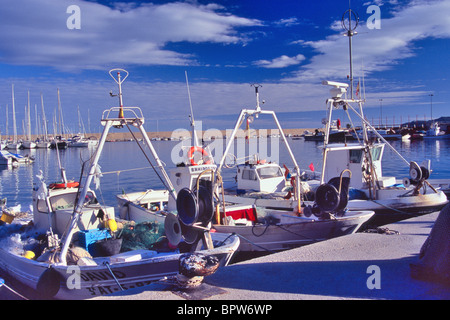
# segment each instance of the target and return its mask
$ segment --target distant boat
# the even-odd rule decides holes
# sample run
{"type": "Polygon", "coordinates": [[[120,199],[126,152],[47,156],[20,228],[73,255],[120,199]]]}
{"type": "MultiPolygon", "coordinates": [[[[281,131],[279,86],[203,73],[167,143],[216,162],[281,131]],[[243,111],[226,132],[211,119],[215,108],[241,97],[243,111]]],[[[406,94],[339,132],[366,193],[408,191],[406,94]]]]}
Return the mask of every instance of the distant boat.
{"type": "Polygon", "coordinates": [[[53,149],[57,149],[61,150],[62,149],[66,149],[68,146],[68,141],[61,136],[57,136],[51,141],[50,148],[53,149]]]}
{"type": "Polygon", "coordinates": [[[5,166],[11,166],[16,165],[18,164],[13,155],[9,152],[5,150],[0,150],[0,165],[5,166]]]}
{"type": "Polygon", "coordinates": [[[26,164],[34,162],[34,158],[29,156],[25,156],[18,154],[12,153],[8,151],[4,150],[0,150],[0,164],[3,165],[8,165],[16,166],[19,164],[26,164]]]}
{"type": "Polygon", "coordinates": [[[432,123],[430,126],[430,127],[423,136],[424,139],[445,139],[450,138],[450,134],[445,134],[445,132],[440,131],[440,127],[438,122],[432,122],[432,123]]]}
{"type": "MultiPolygon", "coordinates": [[[[349,140],[353,139],[352,135],[350,134],[348,130],[340,128],[340,123],[339,119],[337,120],[333,120],[330,131],[329,137],[330,141],[337,142],[346,142],[344,141],[349,140]]],[[[306,132],[303,136],[305,141],[316,141],[323,142],[325,137],[325,133],[316,129],[314,133],[306,132]]],[[[325,119],[321,122],[325,123],[325,119]]]]}

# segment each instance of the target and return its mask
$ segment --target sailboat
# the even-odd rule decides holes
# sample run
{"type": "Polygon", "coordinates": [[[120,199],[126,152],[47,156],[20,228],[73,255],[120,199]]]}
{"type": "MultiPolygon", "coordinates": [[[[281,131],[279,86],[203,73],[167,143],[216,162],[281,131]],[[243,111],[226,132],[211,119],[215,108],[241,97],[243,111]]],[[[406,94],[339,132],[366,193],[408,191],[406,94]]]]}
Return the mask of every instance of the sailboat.
{"type": "Polygon", "coordinates": [[[12,103],[13,123],[13,141],[8,143],[6,146],[7,149],[12,150],[17,150],[21,147],[21,143],[17,141],[17,128],[16,124],[15,105],[14,86],[14,84],[12,84],[12,103]]]}
{"type": "Polygon", "coordinates": [[[71,138],[68,144],[68,147],[93,147],[97,145],[99,140],[95,139],[89,139],[85,137],[85,131],[84,124],[82,120],[80,112],[79,107],[77,107],[78,116],[79,128],[79,133],[71,138]]]}

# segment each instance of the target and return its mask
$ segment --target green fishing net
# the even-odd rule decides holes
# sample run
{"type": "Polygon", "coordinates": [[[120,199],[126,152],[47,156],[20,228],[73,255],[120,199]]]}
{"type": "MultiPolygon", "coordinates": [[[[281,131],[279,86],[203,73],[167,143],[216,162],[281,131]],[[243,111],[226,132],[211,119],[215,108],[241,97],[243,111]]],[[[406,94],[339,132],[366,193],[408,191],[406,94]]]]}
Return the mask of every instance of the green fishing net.
{"type": "Polygon", "coordinates": [[[121,237],[123,240],[121,250],[121,252],[144,249],[153,249],[155,245],[165,239],[164,224],[156,222],[143,222],[134,225],[130,224],[126,224],[119,232],[118,237],[121,237]]]}

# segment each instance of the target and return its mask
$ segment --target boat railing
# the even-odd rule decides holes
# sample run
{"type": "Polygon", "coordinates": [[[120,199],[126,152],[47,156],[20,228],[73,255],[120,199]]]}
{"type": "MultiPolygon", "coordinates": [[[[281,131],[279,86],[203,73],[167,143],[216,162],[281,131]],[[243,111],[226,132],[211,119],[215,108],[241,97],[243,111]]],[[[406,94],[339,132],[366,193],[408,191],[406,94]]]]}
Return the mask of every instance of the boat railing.
{"type": "Polygon", "coordinates": [[[127,123],[133,123],[138,121],[142,124],[145,122],[144,117],[141,108],[137,107],[113,107],[103,111],[101,122],[104,127],[106,122],[111,121],[113,122],[113,126],[119,125],[123,125],[127,123]],[[122,116],[120,113],[122,110],[122,116]]]}

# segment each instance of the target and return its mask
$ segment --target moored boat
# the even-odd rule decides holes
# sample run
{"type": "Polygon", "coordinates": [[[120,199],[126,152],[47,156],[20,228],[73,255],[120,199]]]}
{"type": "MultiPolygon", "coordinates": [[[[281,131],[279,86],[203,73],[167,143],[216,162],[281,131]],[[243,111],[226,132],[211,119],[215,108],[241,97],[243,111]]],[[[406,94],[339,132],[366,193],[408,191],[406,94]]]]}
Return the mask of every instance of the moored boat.
{"type": "Polygon", "coordinates": [[[363,112],[363,100],[348,99],[345,95],[347,91],[348,84],[327,81],[323,81],[324,85],[332,86],[331,98],[327,99],[329,119],[331,119],[333,110],[343,105],[357,115],[363,123],[363,138],[356,143],[346,144],[339,144],[331,143],[325,138],[323,154],[323,165],[321,177],[321,183],[330,179],[343,170],[348,169],[352,172],[352,178],[350,183],[351,197],[348,203],[348,208],[352,210],[374,210],[378,221],[386,223],[406,218],[412,215],[428,213],[439,210],[448,202],[444,192],[435,188],[427,181],[432,172],[430,161],[423,161],[420,165],[413,161],[407,161],[378,133],[364,117],[363,112]],[[383,175],[382,166],[382,159],[385,147],[389,147],[409,169],[410,176],[404,178],[388,177],[383,175]],[[376,135],[378,142],[370,141],[368,133],[369,131],[376,135]],[[353,108],[351,103],[356,103],[359,107],[353,108]]]}
{"type": "MultiPolygon", "coordinates": [[[[262,251],[279,251],[356,232],[362,224],[372,218],[373,212],[369,211],[350,212],[341,207],[338,211],[324,209],[304,214],[300,196],[300,191],[297,187],[289,198],[263,200],[259,201],[244,194],[227,195],[222,180],[222,171],[229,151],[240,126],[249,117],[253,118],[248,123],[259,117],[269,116],[273,117],[290,157],[294,164],[294,181],[300,186],[298,166],[274,111],[261,110],[259,103],[258,86],[255,86],[257,101],[256,110],[243,109],[238,117],[235,128],[232,132],[220,162],[216,165],[206,149],[201,147],[196,136],[193,118],[191,114],[192,143],[186,156],[185,162],[170,171],[170,179],[177,194],[177,202],[191,199],[197,192],[206,196],[191,210],[178,210],[182,227],[196,224],[197,219],[202,216],[204,208],[215,208],[212,227],[219,233],[235,233],[241,238],[239,252],[262,251]]],[[[174,207],[174,202],[168,193],[156,195],[152,189],[147,192],[118,195],[119,211],[133,219],[152,217],[163,220],[165,216],[152,209],[166,201],[169,210],[174,207]]],[[[285,188],[286,179],[277,164],[259,161],[258,166],[253,166],[254,172],[245,177],[259,188],[268,188],[266,194],[275,195],[279,191],[283,191],[283,197],[289,193],[285,188]],[[275,171],[275,176],[265,177],[275,171]]],[[[197,236],[195,232],[183,235],[186,242],[194,241],[197,236]]],[[[253,165],[244,163],[240,174],[245,175],[243,167],[253,165]]],[[[244,183],[242,189],[250,187],[244,183]]]]}
{"type": "Polygon", "coordinates": [[[158,237],[151,245],[122,251],[125,240],[123,235],[125,227],[128,223],[139,227],[128,221],[116,221],[114,208],[99,203],[90,185],[99,169],[98,164],[109,130],[114,126],[121,127],[145,123],[140,108],[124,108],[121,103],[120,108],[114,108],[104,111],[101,122],[104,128],[98,147],[88,169],[88,173],[79,185],[66,183],[47,186],[42,175],[38,176],[39,182],[33,193],[33,224],[13,224],[0,226],[0,267],[10,276],[37,291],[40,297],[64,299],[82,299],[116,292],[143,285],[168,277],[175,277],[182,284],[193,277],[201,277],[216,271],[217,267],[227,265],[240,244],[236,235],[210,233],[207,227],[198,232],[200,236],[197,242],[186,245],[178,245],[184,232],[190,231],[181,229],[177,220],[166,220],[171,223],[155,227],[153,231],[158,237]],[[202,270],[197,270],[194,275],[182,272],[180,267],[187,256],[202,257],[215,266],[202,270]]]}

